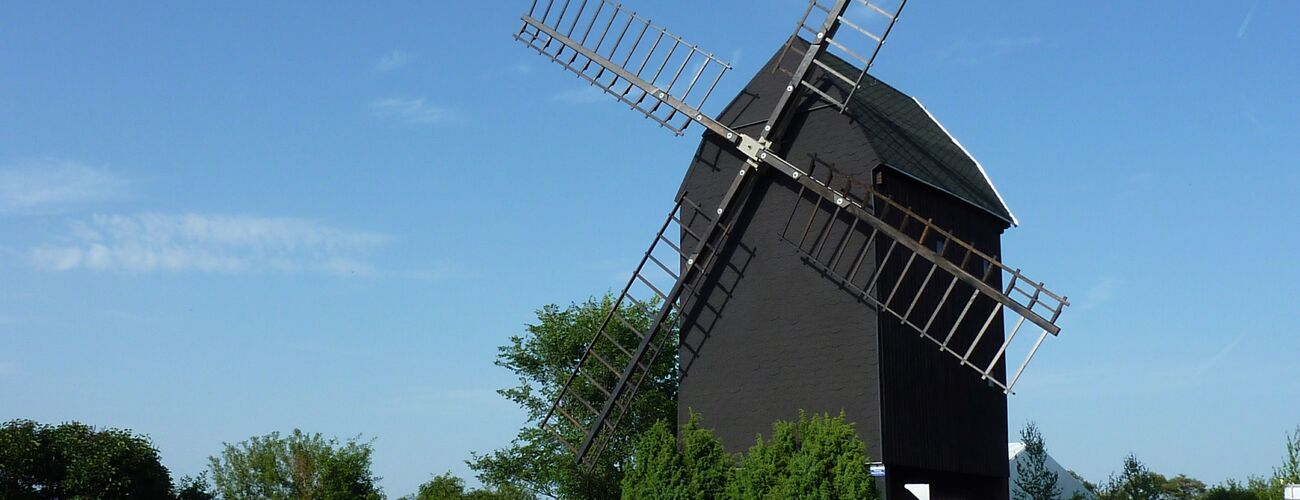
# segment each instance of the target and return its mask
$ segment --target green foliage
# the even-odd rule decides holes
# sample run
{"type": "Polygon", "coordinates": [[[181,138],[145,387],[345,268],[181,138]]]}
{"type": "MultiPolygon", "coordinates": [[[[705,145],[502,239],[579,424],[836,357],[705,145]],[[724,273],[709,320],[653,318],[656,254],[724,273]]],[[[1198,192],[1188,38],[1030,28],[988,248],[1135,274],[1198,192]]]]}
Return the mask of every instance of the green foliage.
{"type": "Polygon", "coordinates": [[[1198,500],[1262,500],[1268,497],[1261,496],[1250,488],[1242,485],[1235,481],[1230,479],[1223,484],[1208,489],[1198,500]]]}
{"type": "MultiPolygon", "coordinates": [[[[525,335],[511,337],[508,344],[499,348],[496,364],[512,371],[518,378],[518,385],[497,392],[525,410],[530,419],[509,446],[484,454],[475,454],[468,463],[484,484],[495,487],[518,487],[538,495],[567,498],[611,498],[619,496],[623,469],[638,436],[659,421],[675,422],[677,382],[676,331],[668,333],[661,355],[655,359],[650,373],[642,384],[619,428],[590,474],[584,473],[574,462],[572,453],[550,433],[537,426],[578,361],[583,351],[613,307],[614,297],[608,295],[564,308],[551,304],[537,311],[537,322],[527,326],[525,335]]],[[[648,329],[655,305],[625,305],[618,313],[642,332],[648,329]]],[[[618,321],[611,321],[607,332],[624,346],[636,346],[640,338],[618,321]]],[[[604,395],[585,385],[578,393],[589,401],[603,401],[604,395]]],[[[607,387],[613,387],[614,374],[592,372],[607,387]]],[[[621,352],[597,352],[606,359],[625,359],[621,352]]],[[[569,438],[575,442],[581,437],[574,435],[569,438]]]]}
{"type": "Polygon", "coordinates": [[[1015,500],[1059,500],[1061,492],[1057,485],[1058,479],[1057,474],[1049,469],[1046,464],[1048,457],[1042,435],[1035,423],[1031,421],[1021,430],[1021,439],[1024,446],[1024,459],[1019,462],[1017,469],[1017,477],[1013,479],[1015,485],[1019,488],[1015,493],[1015,500]]]}
{"type": "Polygon", "coordinates": [[[1123,468],[1119,475],[1112,475],[1098,494],[1098,500],[1156,500],[1162,498],[1164,479],[1158,474],[1151,472],[1134,454],[1130,454],[1125,459],[1123,468]]]}
{"type": "Polygon", "coordinates": [[[211,490],[208,479],[207,473],[203,472],[196,476],[187,476],[178,481],[173,489],[173,497],[179,500],[213,500],[217,497],[211,490]]]}
{"type": "Polygon", "coordinates": [[[1162,488],[1165,498],[1172,500],[1198,500],[1208,491],[1205,483],[1201,481],[1179,473],[1179,475],[1163,481],[1162,488]]]}
{"type": "Polygon", "coordinates": [[[477,489],[466,491],[463,480],[448,472],[442,475],[436,476],[420,486],[418,492],[414,495],[405,496],[400,500],[522,500],[534,498],[525,492],[516,488],[508,487],[493,489],[477,489]]]}
{"type": "Polygon", "coordinates": [[[698,428],[698,416],[693,413],[686,427],[682,432],[681,447],[666,422],[657,423],[644,433],[636,443],[632,461],[623,478],[621,496],[625,499],[685,499],[720,498],[725,490],[733,463],[720,442],[709,430],[698,428]]]}
{"type": "Polygon", "coordinates": [[[1268,493],[1270,499],[1282,499],[1284,486],[1290,484],[1300,484],[1300,425],[1293,432],[1286,435],[1284,444],[1286,452],[1282,465],[1274,469],[1272,480],[1266,485],[1260,485],[1260,488],[1268,493]]]}
{"type": "Polygon", "coordinates": [[[837,417],[817,414],[810,418],[802,414],[797,422],[778,422],[774,424],[771,438],[765,441],[760,435],[756,444],[744,456],[727,489],[728,498],[835,499],[839,498],[878,499],[878,494],[869,471],[865,446],[842,413],[837,417]]]}
{"type": "Polygon", "coordinates": [[[10,499],[49,498],[166,498],[170,496],[171,482],[169,472],[161,465],[157,451],[146,437],[132,434],[129,430],[113,429],[97,430],[89,426],[74,422],[51,426],[27,420],[14,420],[5,423],[0,430],[0,498],[10,499]]]}
{"type": "Polygon", "coordinates": [[[288,436],[283,437],[277,432],[253,438],[235,445],[226,444],[221,457],[210,457],[210,466],[217,492],[226,500],[263,499],[279,500],[284,499],[380,499],[384,496],[375,483],[380,479],[370,471],[372,448],[370,442],[360,442],[355,438],[341,444],[335,439],[326,440],[319,434],[308,434],[296,429],[288,436]]]}

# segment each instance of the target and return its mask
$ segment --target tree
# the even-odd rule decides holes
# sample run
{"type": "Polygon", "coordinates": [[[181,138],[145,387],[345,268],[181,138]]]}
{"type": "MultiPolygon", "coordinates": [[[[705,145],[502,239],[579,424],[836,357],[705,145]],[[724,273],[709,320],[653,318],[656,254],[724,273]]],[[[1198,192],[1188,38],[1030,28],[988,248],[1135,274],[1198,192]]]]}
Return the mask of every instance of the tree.
{"type": "Polygon", "coordinates": [[[743,456],[727,489],[728,497],[736,499],[768,498],[795,499],[832,499],[836,498],[879,499],[867,465],[869,461],[864,445],[843,413],[833,418],[828,415],[814,415],[810,419],[802,412],[797,422],[778,421],[774,424],[771,439],[766,441],[759,435],[756,445],[743,456]]]}
{"type": "Polygon", "coordinates": [[[1097,496],[1099,500],[1158,500],[1162,498],[1162,491],[1163,477],[1151,471],[1133,454],[1129,454],[1125,459],[1123,468],[1118,476],[1112,475],[1097,496]]]}
{"type": "Polygon", "coordinates": [[[213,500],[217,497],[211,490],[209,485],[207,473],[203,472],[196,476],[186,476],[177,482],[173,489],[172,496],[178,500],[213,500]]]}
{"type": "Polygon", "coordinates": [[[1288,484],[1300,484],[1300,425],[1293,432],[1286,435],[1285,440],[1286,455],[1281,466],[1274,469],[1272,480],[1268,486],[1267,490],[1271,498],[1282,498],[1283,488],[1288,484]]]}
{"type": "Polygon", "coordinates": [[[1165,480],[1162,486],[1165,496],[1171,500],[1198,500],[1206,493],[1207,489],[1206,484],[1201,481],[1187,476],[1183,474],[1165,480]]]}
{"type": "Polygon", "coordinates": [[[693,414],[682,432],[680,445],[667,423],[662,421],[654,425],[638,439],[632,459],[621,483],[623,499],[632,500],[721,498],[725,491],[734,462],[724,449],[721,443],[709,430],[698,428],[698,415],[693,414]]]}
{"type": "MultiPolygon", "coordinates": [[[[614,297],[608,295],[564,308],[550,304],[537,311],[537,323],[527,325],[525,334],[511,337],[508,344],[499,348],[496,364],[512,371],[518,378],[518,385],[497,392],[525,410],[529,420],[509,446],[484,454],[475,454],[468,463],[484,484],[494,487],[515,486],[535,494],[555,498],[611,498],[619,496],[622,473],[637,437],[659,421],[675,422],[677,382],[677,335],[675,331],[666,332],[662,355],[656,357],[619,427],[590,473],[585,473],[574,461],[572,452],[547,431],[537,425],[550,409],[551,404],[614,304],[614,297]]],[[[646,331],[656,308],[654,304],[625,304],[618,313],[639,330],[646,331]]],[[[620,321],[610,321],[607,333],[624,346],[635,346],[641,339],[620,321]]],[[[580,394],[589,401],[602,400],[603,396],[594,392],[580,394]]],[[[592,373],[604,378],[608,388],[613,386],[613,375],[592,373]]],[[[604,352],[605,359],[620,357],[613,352],[604,352]]]]}
{"type": "Polygon", "coordinates": [[[375,483],[380,479],[370,471],[372,444],[354,438],[342,444],[333,438],[326,440],[319,434],[308,434],[296,429],[289,436],[283,437],[277,432],[247,440],[236,445],[226,444],[221,456],[209,458],[210,466],[217,492],[226,500],[259,499],[312,499],[317,500],[350,499],[383,499],[383,493],[375,483]]]}
{"type": "Polygon", "coordinates": [[[1215,486],[1207,490],[1198,500],[1264,500],[1264,497],[1262,497],[1250,489],[1241,485],[1234,480],[1230,479],[1223,484],[1215,486]]]}
{"type": "Polygon", "coordinates": [[[522,500],[534,498],[525,492],[516,488],[508,487],[493,489],[477,489],[466,491],[463,480],[447,472],[442,475],[436,476],[420,486],[416,494],[402,497],[402,500],[522,500]]]}
{"type": "Polygon", "coordinates": [[[1035,423],[1031,421],[1020,431],[1021,439],[1024,446],[1024,458],[1017,463],[1017,477],[1013,480],[1018,490],[1014,493],[1016,500],[1059,500],[1061,494],[1056,473],[1047,467],[1047,461],[1048,457],[1042,435],[1035,423]]]}
{"type": "Polygon", "coordinates": [[[73,422],[52,426],[25,420],[11,420],[0,427],[0,498],[12,499],[59,498],[168,498],[172,492],[169,471],[161,465],[158,453],[147,437],[120,429],[98,429],[79,423],[73,422]]]}

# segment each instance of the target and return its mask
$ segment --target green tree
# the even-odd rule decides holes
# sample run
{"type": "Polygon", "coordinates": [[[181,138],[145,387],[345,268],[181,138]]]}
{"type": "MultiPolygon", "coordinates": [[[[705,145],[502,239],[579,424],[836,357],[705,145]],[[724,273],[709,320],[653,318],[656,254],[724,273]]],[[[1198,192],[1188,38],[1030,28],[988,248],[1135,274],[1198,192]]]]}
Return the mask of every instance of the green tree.
{"type": "Polygon", "coordinates": [[[1282,499],[1284,486],[1290,484],[1300,484],[1300,425],[1293,432],[1286,435],[1285,440],[1285,446],[1286,454],[1281,465],[1274,469],[1273,478],[1266,487],[1270,498],[1282,499]]]}
{"type": "Polygon", "coordinates": [[[711,431],[698,427],[698,415],[693,414],[683,430],[680,445],[667,422],[656,423],[638,439],[631,462],[622,480],[622,498],[631,500],[668,499],[694,499],[721,498],[725,491],[734,462],[711,431]]]}
{"type": "Polygon", "coordinates": [[[172,496],[178,500],[213,500],[216,498],[211,489],[208,479],[207,473],[203,472],[196,476],[186,476],[177,482],[173,489],[172,496]]]}
{"type": "Polygon", "coordinates": [[[1266,498],[1260,496],[1249,488],[1240,484],[1234,480],[1230,479],[1223,484],[1208,488],[1204,494],[1197,499],[1200,500],[1263,500],[1266,498]]]}
{"type": "Polygon", "coordinates": [[[1166,498],[1173,500],[1195,500],[1199,499],[1208,491],[1205,483],[1201,481],[1182,474],[1176,476],[1165,480],[1162,485],[1162,489],[1166,498]]]}
{"type": "Polygon", "coordinates": [[[290,435],[282,437],[278,432],[251,438],[235,445],[225,444],[221,457],[210,457],[210,467],[217,492],[226,500],[261,499],[286,500],[383,499],[383,493],[375,483],[380,479],[370,471],[372,446],[370,442],[361,442],[356,438],[340,444],[336,439],[323,439],[320,434],[308,434],[296,429],[290,435]]]}
{"type": "Polygon", "coordinates": [[[402,497],[402,500],[523,500],[535,498],[525,492],[516,488],[508,487],[493,489],[475,489],[467,491],[462,479],[447,472],[442,475],[436,476],[420,486],[416,494],[402,497]]]}
{"type": "Polygon", "coordinates": [[[1163,477],[1151,471],[1133,454],[1129,454],[1125,459],[1122,471],[1117,475],[1112,475],[1098,494],[1098,500],[1159,500],[1163,498],[1163,477]]]}
{"type": "Polygon", "coordinates": [[[0,427],[0,498],[12,499],[59,498],[168,498],[172,492],[169,471],[161,465],[158,453],[147,438],[122,429],[98,429],[79,423],[73,422],[52,426],[25,420],[11,420],[0,427]]]}
{"type": "MultiPolygon", "coordinates": [[[[577,363],[586,346],[613,307],[614,297],[607,295],[563,308],[551,304],[537,311],[537,323],[527,325],[524,335],[510,337],[508,344],[499,348],[496,364],[512,371],[518,378],[518,385],[497,392],[523,408],[529,420],[509,446],[484,454],[475,454],[468,463],[483,483],[492,487],[517,487],[538,495],[556,498],[611,498],[619,496],[625,462],[631,454],[635,438],[659,421],[675,422],[677,382],[677,336],[675,331],[667,333],[661,355],[656,357],[619,427],[590,473],[585,473],[574,461],[572,452],[547,431],[536,425],[548,413],[552,401],[577,363]]],[[[647,331],[655,306],[642,304],[625,304],[619,314],[639,330],[647,331]]],[[[607,333],[624,346],[636,346],[640,338],[620,321],[611,321],[607,333]]],[[[580,395],[590,401],[603,400],[603,395],[590,390],[580,395]]],[[[610,387],[614,382],[612,374],[593,373],[610,387]]],[[[624,359],[620,352],[602,352],[605,359],[624,359]]]]}
{"type": "Polygon", "coordinates": [[[1031,421],[1020,431],[1021,440],[1024,446],[1024,458],[1017,463],[1017,477],[1013,480],[1016,487],[1015,500],[1059,500],[1061,491],[1058,485],[1058,475],[1047,467],[1048,456],[1042,435],[1035,423],[1031,421]]]}
{"type": "Polygon", "coordinates": [[[771,439],[765,440],[760,435],[756,444],[743,457],[728,486],[728,497],[736,499],[770,498],[789,499],[879,499],[870,471],[864,445],[843,413],[833,418],[828,415],[814,415],[810,418],[801,413],[798,422],[779,421],[774,424],[771,439]]]}

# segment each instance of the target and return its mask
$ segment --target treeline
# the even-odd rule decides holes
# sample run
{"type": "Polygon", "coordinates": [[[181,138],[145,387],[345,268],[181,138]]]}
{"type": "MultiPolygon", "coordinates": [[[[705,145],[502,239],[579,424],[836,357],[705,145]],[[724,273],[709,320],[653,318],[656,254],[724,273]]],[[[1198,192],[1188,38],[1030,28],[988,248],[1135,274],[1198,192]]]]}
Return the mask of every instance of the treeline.
{"type": "Polygon", "coordinates": [[[226,444],[220,455],[211,457],[208,470],[196,476],[172,478],[167,468],[161,464],[158,451],[146,436],[120,429],[99,429],[77,422],[53,425],[13,419],[0,427],[0,498],[11,500],[44,499],[107,499],[128,498],[194,500],[225,499],[342,499],[375,500],[385,498],[371,469],[372,444],[355,439],[343,442],[295,430],[287,436],[273,433],[236,444],[226,444]]]}
{"type": "MultiPolygon", "coordinates": [[[[1230,479],[1214,486],[1182,474],[1169,477],[1151,470],[1132,453],[1125,457],[1120,470],[1099,483],[1092,483],[1072,471],[1068,472],[1082,483],[1092,498],[1099,500],[1283,500],[1283,488],[1288,484],[1300,484],[1300,426],[1294,432],[1285,436],[1283,461],[1269,476],[1252,476],[1244,483],[1230,479]]],[[[1047,452],[1044,438],[1035,424],[1031,422],[1021,432],[1021,439],[1025,447],[1025,457],[1011,481],[1015,500],[1062,500],[1060,478],[1046,466],[1047,452]]],[[[1088,498],[1085,494],[1076,493],[1071,499],[1088,498]]]]}
{"type": "MultiPolygon", "coordinates": [[[[496,364],[517,375],[518,384],[497,392],[526,411],[529,420],[506,447],[473,455],[466,461],[482,486],[474,489],[449,473],[433,477],[405,500],[516,500],[542,498],[654,499],[661,498],[876,498],[864,445],[843,416],[813,415],[791,422],[779,422],[746,453],[729,456],[709,430],[699,428],[694,420],[677,430],[677,356],[656,356],[619,429],[593,464],[579,468],[566,446],[537,426],[594,332],[613,308],[614,298],[607,295],[564,307],[549,305],[537,311],[537,320],[499,349],[496,364]]],[[[172,478],[147,438],[125,430],[92,428],[78,423],[49,425],[16,419],[0,428],[0,499],[88,498],[255,499],[385,499],[371,466],[372,442],[357,438],[341,441],[295,430],[287,435],[274,433],[229,445],[210,459],[208,470],[196,477],[172,478]]],[[[1269,475],[1211,486],[1183,475],[1167,477],[1151,471],[1131,454],[1118,472],[1096,484],[1084,481],[1089,497],[1105,500],[1280,500],[1284,482],[1300,483],[1300,428],[1286,438],[1284,462],[1269,475]]],[[[1037,428],[1029,425],[1022,434],[1028,458],[1011,479],[1019,500],[1061,500],[1058,476],[1046,467],[1046,445],[1037,428]]],[[[607,335],[633,345],[637,334],[629,327],[647,331],[653,304],[633,304],[618,311],[626,322],[611,322],[607,335]]],[[[676,345],[665,345],[664,352],[677,353],[676,345]]]]}

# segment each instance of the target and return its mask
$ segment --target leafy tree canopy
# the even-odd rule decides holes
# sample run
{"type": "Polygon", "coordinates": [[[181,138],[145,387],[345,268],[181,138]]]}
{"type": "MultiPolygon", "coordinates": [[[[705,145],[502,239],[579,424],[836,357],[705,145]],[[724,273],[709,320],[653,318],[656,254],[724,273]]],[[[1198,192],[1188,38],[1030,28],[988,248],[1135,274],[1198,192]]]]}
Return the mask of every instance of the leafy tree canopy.
{"type": "Polygon", "coordinates": [[[210,467],[217,492],[226,500],[262,499],[279,500],[297,499],[338,500],[349,499],[376,500],[384,498],[382,492],[375,483],[380,479],[371,472],[372,445],[368,442],[359,442],[357,437],[341,444],[335,439],[323,439],[320,434],[308,434],[296,429],[289,436],[281,436],[278,431],[233,445],[227,443],[220,457],[210,457],[210,467]]]}
{"type": "Polygon", "coordinates": [[[169,472],[160,462],[158,453],[147,437],[133,434],[128,430],[95,428],[74,422],[52,426],[27,420],[12,420],[0,427],[0,498],[12,499],[61,498],[167,498],[171,496],[171,482],[169,472]]]}
{"type": "Polygon", "coordinates": [[[1148,469],[1134,454],[1129,454],[1124,461],[1123,470],[1117,475],[1112,475],[1102,488],[1098,495],[1099,500],[1156,500],[1162,498],[1164,478],[1148,469]]]}
{"type": "Polygon", "coordinates": [[[442,475],[436,476],[420,486],[416,494],[402,497],[402,500],[525,500],[535,498],[521,490],[511,487],[505,487],[494,489],[475,489],[467,491],[463,480],[449,472],[442,475]]]}
{"type": "MultiPolygon", "coordinates": [[[[631,455],[635,438],[659,421],[675,422],[677,381],[676,333],[667,334],[662,356],[657,357],[620,425],[618,435],[614,436],[589,474],[575,464],[572,453],[551,434],[537,427],[589,343],[613,307],[615,297],[608,295],[565,307],[549,305],[537,311],[537,323],[528,325],[523,335],[510,337],[508,344],[499,348],[496,364],[512,371],[518,378],[518,385],[497,392],[524,409],[530,418],[509,446],[484,454],[475,454],[469,464],[483,483],[492,487],[517,487],[538,495],[556,498],[618,498],[626,457],[631,455]]],[[[639,330],[647,331],[655,304],[625,304],[618,313],[639,330]]],[[[640,339],[619,321],[611,321],[607,332],[624,346],[635,346],[640,339]]],[[[606,387],[613,387],[613,375],[592,373],[593,376],[605,376],[606,387]]],[[[603,395],[581,394],[589,401],[603,401],[603,395]]],[[[606,359],[619,358],[613,353],[604,353],[606,359]]]]}

